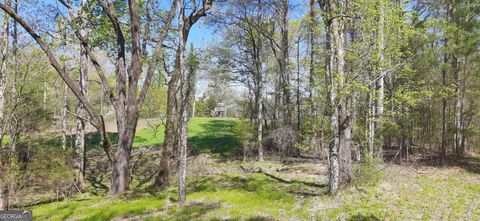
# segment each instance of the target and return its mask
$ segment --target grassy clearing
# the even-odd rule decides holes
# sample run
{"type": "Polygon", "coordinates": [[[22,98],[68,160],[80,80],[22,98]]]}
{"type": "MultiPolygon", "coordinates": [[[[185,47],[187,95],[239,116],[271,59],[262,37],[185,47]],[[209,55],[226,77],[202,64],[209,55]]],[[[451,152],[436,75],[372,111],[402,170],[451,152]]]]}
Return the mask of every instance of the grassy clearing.
{"type": "MultiPolygon", "coordinates": [[[[188,133],[189,137],[188,141],[191,148],[193,148],[195,154],[204,153],[228,154],[240,145],[234,136],[233,130],[238,120],[219,118],[212,118],[198,117],[190,120],[188,133]]],[[[162,145],[164,138],[164,125],[156,125],[154,126],[147,126],[144,128],[137,130],[133,145],[134,148],[145,147],[159,147],[162,145]]],[[[35,139],[23,140],[20,145],[30,145],[54,147],[61,147],[59,133],[50,133],[35,139]]],[[[86,136],[86,148],[99,148],[100,138],[97,133],[88,133],[86,136]]],[[[116,143],[118,139],[118,133],[109,133],[112,143],[116,143]]],[[[67,144],[73,146],[74,140],[74,135],[67,135],[67,144]]]]}
{"type": "Polygon", "coordinates": [[[210,176],[197,177],[189,180],[188,204],[181,206],[174,202],[176,198],[176,189],[172,188],[167,191],[153,192],[146,192],[139,194],[131,193],[127,196],[113,197],[86,196],[86,199],[79,199],[62,202],[56,202],[32,207],[33,213],[36,220],[107,220],[115,218],[124,218],[142,220],[214,220],[219,219],[242,220],[261,220],[272,219],[277,220],[286,218],[298,220],[308,219],[310,215],[308,210],[310,205],[296,194],[290,192],[291,186],[280,183],[262,174],[241,174],[232,173],[210,176]]]}
{"type": "Polygon", "coordinates": [[[283,220],[476,220],[480,219],[480,176],[466,171],[460,168],[435,168],[425,167],[415,168],[393,165],[386,169],[385,174],[377,185],[359,185],[359,190],[353,187],[344,190],[336,197],[326,196],[326,188],[309,185],[308,177],[317,171],[313,169],[292,176],[289,172],[272,172],[285,167],[275,162],[266,162],[262,165],[273,169],[269,173],[278,178],[292,182],[286,183],[261,173],[246,173],[239,170],[240,162],[215,164],[223,168],[222,172],[214,175],[191,177],[188,181],[188,204],[181,206],[176,204],[176,189],[172,188],[167,191],[151,192],[143,189],[141,194],[131,193],[127,196],[105,198],[94,196],[82,201],[72,201],[53,203],[32,207],[35,220],[61,220],[67,218],[73,220],[106,220],[114,218],[126,218],[134,220],[283,220]]]}
{"type": "MultiPolygon", "coordinates": [[[[193,148],[194,154],[204,153],[227,154],[234,150],[239,145],[234,136],[233,129],[236,124],[236,120],[228,120],[220,118],[192,118],[189,124],[188,137],[189,148],[193,148]]],[[[138,147],[159,146],[163,143],[164,137],[164,126],[160,125],[158,128],[156,134],[154,129],[149,127],[141,129],[137,131],[133,146],[138,147]]]]}
{"type": "MultiPolygon", "coordinates": [[[[216,156],[214,162],[203,167],[216,168],[215,172],[205,176],[188,176],[188,202],[184,205],[176,205],[176,187],[162,191],[149,189],[146,185],[131,192],[115,197],[104,195],[95,196],[87,193],[84,199],[80,196],[68,201],[43,204],[31,207],[35,220],[224,220],[416,220],[480,220],[480,173],[475,168],[450,166],[441,168],[409,165],[391,165],[381,172],[376,168],[366,168],[366,172],[375,176],[363,177],[357,173],[357,188],[353,186],[343,190],[335,197],[326,195],[327,169],[325,163],[310,161],[281,163],[271,159],[263,163],[217,160],[234,152],[241,146],[234,138],[233,129],[237,121],[202,118],[194,118],[190,125],[189,143],[194,154],[205,153],[216,156]]],[[[151,128],[145,128],[138,131],[135,143],[136,147],[158,145],[163,141],[163,130],[159,130],[156,138],[151,128]]]]}
{"type": "Polygon", "coordinates": [[[323,219],[334,220],[338,219],[363,220],[480,220],[480,176],[457,167],[443,168],[423,167],[413,168],[406,166],[393,165],[385,171],[387,175],[374,186],[360,186],[365,191],[359,191],[354,188],[350,188],[335,198],[325,197],[318,201],[319,205],[316,217],[323,219]]]}

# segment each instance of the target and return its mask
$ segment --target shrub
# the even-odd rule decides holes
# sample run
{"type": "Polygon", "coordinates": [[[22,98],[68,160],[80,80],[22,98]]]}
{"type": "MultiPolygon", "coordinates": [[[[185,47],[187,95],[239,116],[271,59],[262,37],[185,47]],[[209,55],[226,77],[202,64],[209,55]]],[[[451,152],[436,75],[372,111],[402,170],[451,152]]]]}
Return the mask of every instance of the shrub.
{"type": "Polygon", "coordinates": [[[353,177],[354,181],[357,185],[368,186],[375,186],[382,180],[384,176],[384,172],[380,167],[381,163],[380,161],[376,159],[371,159],[373,160],[365,161],[361,162],[357,164],[355,164],[353,171],[353,177]]]}
{"type": "Polygon", "coordinates": [[[244,161],[249,157],[247,156],[253,155],[253,150],[255,149],[256,143],[256,136],[257,132],[256,132],[254,123],[247,121],[241,121],[236,124],[234,129],[233,131],[237,140],[242,144],[243,150],[243,159],[244,161]]]}

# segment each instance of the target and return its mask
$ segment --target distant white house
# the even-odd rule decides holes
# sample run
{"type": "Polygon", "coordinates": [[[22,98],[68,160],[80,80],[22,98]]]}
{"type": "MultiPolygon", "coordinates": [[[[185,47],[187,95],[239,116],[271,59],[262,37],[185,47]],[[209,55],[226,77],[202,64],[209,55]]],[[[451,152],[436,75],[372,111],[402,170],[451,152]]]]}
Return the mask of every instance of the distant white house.
{"type": "Polygon", "coordinates": [[[224,103],[220,102],[221,103],[217,103],[217,104],[213,111],[212,109],[211,116],[214,117],[225,117],[226,115],[226,108],[224,103]]]}

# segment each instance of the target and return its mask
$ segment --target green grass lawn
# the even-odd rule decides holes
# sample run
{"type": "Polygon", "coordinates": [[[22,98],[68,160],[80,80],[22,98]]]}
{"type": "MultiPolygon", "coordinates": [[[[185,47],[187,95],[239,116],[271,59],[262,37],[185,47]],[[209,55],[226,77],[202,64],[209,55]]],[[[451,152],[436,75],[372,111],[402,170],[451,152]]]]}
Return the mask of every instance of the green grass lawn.
{"type": "MultiPolygon", "coordinates": [[[[188,135],[189,136],[188,141],[190,147],[193,148],[195,154],[204,153],[211,153],[226,154],[232,151],[240,145],[234,136],[233,130],[237,121],[230,119],[229,120],[220,118],[192,118],[189,124],[188,135]]],[[[153,146],[159,146],[163,143],[164,137],[164,126],[160,125],[155,135],[155,129],[149,128],[144,128],[137,131],[133,146],[135,148],[153,146]]]]}
{"type": "MultiPolygon", "coordinates": [[[[239,142],[235,139],[233,130],[237,122],[235,119],[213,118],[197,117],[190,120],[188,132],[188,139],[189,147],[193,149],[194,154],[204,153],[227,154],[239,147],[239,142]]],[[[138,130],[134,139],[133,148],[147,147],[159,147],[162,145],[164,138],[164,125],[158,125],[158,128],[154,129],[154,127],[146,127],[138,130]]],[[[57,132],[56,134],[50,134],[34,140],[26,141],[22,141],[22,145],[33,145],[53,147],[60,147],[60,137],[57,132]]],[[[99,148],[100,140],[99,134],[95,132],[86,134],[86,145],[87,149],[95,148],[99,148]]],[[[116,143],[118,139],[118,133],[109,133],[112,143],[116,143]]],[[[74,141],[74,135],[69,135],[67,138],[67,144],[73,145],[74,141]]]]}

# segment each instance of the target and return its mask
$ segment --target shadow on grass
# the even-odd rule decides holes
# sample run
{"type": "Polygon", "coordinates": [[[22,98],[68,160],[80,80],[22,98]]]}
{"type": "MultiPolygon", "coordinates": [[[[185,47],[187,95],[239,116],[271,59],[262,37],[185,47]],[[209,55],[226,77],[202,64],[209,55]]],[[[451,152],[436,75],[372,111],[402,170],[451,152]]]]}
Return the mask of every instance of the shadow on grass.
{"type": "Polygon", "coordinates": [[[196,155],[203,153],[219,154],[224,157],[230,155],[240,148],[240,144],[236,138],[234,132],[234,128],[236,125],[236,121],[226,120],[212,120],[205,123],[199,124],[203,128],[203,132],[191,137],[189,137],[188,142],[193,154],[196,155]]]}
{"type": "Polygon", "coordinates": [[[275,220],[275,219],[267,217],[257,216],[253,216],[255,217],[251,217],[245,220],[252,221],[271,221],[275,220]]]}
{"type": "Polygon", "coordinates": [[[201,217],[213,210],[215,210],[221,207],[220,203],[206,203],[194,202],[186,205],[182,205],[172,209],[174,211],[169,211],[169,214],[173,214],[170,216],[172,216],[171,220],[201,220],[201,217]]]}
{"type": "MultiPolygon", "coordinates": [[[[57,136],[53,134],[49,134],[49,135],[31,140],[29,142],[24,140],[18,144],[23,146],[30,145],[35,145],[53,147],[61,147],[61,136],[57,136]]],[[[100,148],[100,144],[101,140],[100,136],[98,132],[91,132],[85,134],[85,146],[88,150],[100,148]]],[[[75,144],[75,135],[66,135],[66,141],[67,147],[71,146],[72,148],[75,144]]],[[[118,140],[118,133],[109,132],[108,135],[112,144],[116,144],[118,140]]]]}
{"type": "MultiPolygon", "coordinates": [[[[224,174],[216,177],[209,176],[200,178],[190,183],[189,188],[189,192],[214,192],[220,189],[235,190],[240,190],[250,192],[267,191],[273,191],[271,192],[279,191],[283,194],[287,192],[296,195],[304,197],[307,196],[319,196],[327,194],[325,190],[326,185],[322,184],[318,184],[300,181],[286,181],[280,178],[266,175],[266,174],[261,173],[257,175],[245,178],[240,176],[232,176],[224,174]],[[311,187],[307,189],[302,187],[302,191],[292,191],[299,186],[311,187]],[[283,186],[279,185],[283,183],[283,186]]],[[[270,195],[273,197],[274,194],[270,195]]]]}
{"type": "Polygon", "coordinates": [[[420,157],[414,162],[412,163],[424,166],[443,167],[454,167],[454,166],[463,168],[464,169],[469,172],[473,173],[480,174],[480,158],[476,157],[468,156],[463,157],[451,156],[447,156],[443,164],[441,163],[441,159],[439,156],[429,155],[425,155],[421,156],[417,156],[420,157]]]}
{"type": "Polygon", "coordinates": [[[373,215],[365,215],[361,214],[358,214],[354,215],[348,218],[348,221],[376,221],[380,220],[380,219],[373,215]]]}

